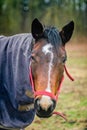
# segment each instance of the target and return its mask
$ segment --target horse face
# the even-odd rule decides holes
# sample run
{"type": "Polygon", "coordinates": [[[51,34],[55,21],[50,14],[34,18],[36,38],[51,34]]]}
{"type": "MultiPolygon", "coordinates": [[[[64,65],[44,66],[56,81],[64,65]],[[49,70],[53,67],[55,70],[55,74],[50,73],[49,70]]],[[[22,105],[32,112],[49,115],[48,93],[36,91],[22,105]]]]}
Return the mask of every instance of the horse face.
{"type": "MultiPolygon", "coordinates": [[[[58,94],[57,93],[58,87],[62,78],[64,69],[64,63],[66,59],[66,55],[65,50],[64,51],[61,47],[58,49],[58,53],[56,53],[56,51],[54,47],[51,43],[47,43],[47,41],[43,39],[36,43],[33,49],[32,58],[32,72],[34,83],[34,88],[36,92],[39,91],[46,91],[52,93],[54,95],[58,94]]],[[[45,95],[41,96],[38,95],[35,100],[35,106],[37,109],[37,114],[40,116],[50,116],[50,115],[54,109],[56,105],[56,101],[50,97],[45,95]]]]}
{"type": "MultiPolygon", "coordinates": [[[[32,59],[31,63],[32,73],[34,85],[34,90],[37,92],[48,92],[55,96],[57,95],[58,88],[62,79],[64,70],[64,64],[66,60],[66,52],[64,48],[65,44],[64,33],[63,31],[62,31],[56,35],[52,36],[51,37],[51,33],[49,37],[48,34],[51,32],[45,33],[47,32],[43,31],[43,28],[40,22],[36,19],[35,19],[32,24],[32,34],[33,36],[36,40],[35,44],[32,51],[32,59]],[[37,32],[35,32],[34,26],[39,28],[37,32]],[[58,36],[58,37],[55,41],[56,36],[58,36]],[[38,24],[37,25],[37,26],[34,25],[38,24]],[[61,33],[63,32],[63,34],[61,33]],[[53,36],[53,40],[52,38],[53,36]]],[[[44,94],[38,95],[35,98],[35,102],[36,114],[40,117],[49,117],[53,114],[52,113],[55,108],[56,104],[56,99],[51,97],[52,96],[47,95],[43,93],[44,94]]],[[[68,38],[66,39],[68,39],[67,41],[70,39],[68,38]]],[[[71,37],[70,35],[69,37],[71,37]]]]}

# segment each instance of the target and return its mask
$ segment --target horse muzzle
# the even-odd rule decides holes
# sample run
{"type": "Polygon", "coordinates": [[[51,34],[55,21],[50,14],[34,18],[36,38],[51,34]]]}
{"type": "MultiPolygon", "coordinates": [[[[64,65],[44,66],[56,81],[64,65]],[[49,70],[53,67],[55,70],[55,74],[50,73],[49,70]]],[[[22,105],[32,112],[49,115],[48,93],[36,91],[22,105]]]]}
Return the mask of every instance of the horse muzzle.
{"type": "Polygon", "coordinates": [[[42,101],[42,99],[38,98],[35,100],[34,106],[35,104],[36,114],[37,116],[41,118],[47,118],[51,116],[52,116],[53,110],[55,109],[56,105],[56,101],[51,99],[50,98],[50,102],[49,104],[49,100],[45,102],[42,101]]]}

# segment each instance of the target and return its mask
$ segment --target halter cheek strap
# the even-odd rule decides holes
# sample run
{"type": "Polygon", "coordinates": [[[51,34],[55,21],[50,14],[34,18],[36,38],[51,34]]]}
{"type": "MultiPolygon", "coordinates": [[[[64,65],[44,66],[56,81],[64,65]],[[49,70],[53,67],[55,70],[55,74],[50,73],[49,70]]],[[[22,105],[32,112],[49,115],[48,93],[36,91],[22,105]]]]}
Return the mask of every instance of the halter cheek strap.
{"type": "MultiPolygon", "coordinates": [[[[35,91],[33,78],[32,75],[32,71],[30,66],[30,71],[29,76],[32,88],[34,93],[34,97],[36,98],[38,96],[42,96],[43,95],[48,96],[57,101],[58,99],[58,98],[62,84],[62,83],[64,79],[64,74],[63,76],[58,87],[57,94],[55,95],[49,92],[45,91],[35,91]]],[[[64,69],[66,73],[66,74],[70,80],[74,81],[74,80],[67,70],[66,66],[64,64],[64,69]]],[[[54,112],[52,113],[60,116],[64,119],[67,120],[64,114],[63,114],[59,112],[54,112]]]]}
{"type": "Polygon", "coordinates": [[[51,92],[43,91],[35,91],[34,86],[33,77],[32,79],[31,67],[30,70],[30,79],[32,87],[34,93],[34,97],[41,96],[43,95],[48,96],[57,101],[58,100],[58,96],[60,91],[61,85],[64,79],[64,76],[63,76],[58,88],[57,93],[56,95],[52,94],[51,92]]]}
{"type": "MultiPolygon", "coordinates": [[[[52,93],[45,91],[35,91],[33,78],[32,75],[32,71],[30,66],[30,71],[29,76],[32,88],[34,93],[34,97],[37,97],[39,95],[43,95],[50,96],[52,99],[57,100],[58,99],[58,95],[59,95],[62,84],[62,83],[64,79],[64,74],[63,76],[58,87],[57,93],[58,94],[54,95],[52,93]]],[[[67,70],[66,66],[64,64],[64,69],[67,75],[70,80],[74,81],[74,80],[67,70]]]]}

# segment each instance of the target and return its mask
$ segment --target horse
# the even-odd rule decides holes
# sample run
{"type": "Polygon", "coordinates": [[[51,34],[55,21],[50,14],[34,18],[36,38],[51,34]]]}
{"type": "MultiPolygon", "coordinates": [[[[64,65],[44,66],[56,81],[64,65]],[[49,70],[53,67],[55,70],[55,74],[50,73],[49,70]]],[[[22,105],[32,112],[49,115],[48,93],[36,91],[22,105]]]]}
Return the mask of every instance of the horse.
{"type": "MultiPolygon", "coordinates": [[[[23,129],[27,126],[31,124],[34,119],[35,115],[36,115],[41,118],[47,118],[52,116],[55,109],[61,84],[63,80],[64,74],[63,75],[64,71],[65,70],[69,78],[71,78],[65,66],[65,63],[67,59],[67,56],[65,48],[66,43],[69,41],[73,33],[74,27],[74,22],[72,21],[63,27],[61,31],[59,31],[56,27],[52,27],[50,26],[44,27],[40,21],[36,18],[32,21],[31,29],[31,33],[18,34],[11,36],[0,36],[0,130],[9,129],[23,129]]],[[[59,115],[63,116],[62,114],[59,115]]]]}

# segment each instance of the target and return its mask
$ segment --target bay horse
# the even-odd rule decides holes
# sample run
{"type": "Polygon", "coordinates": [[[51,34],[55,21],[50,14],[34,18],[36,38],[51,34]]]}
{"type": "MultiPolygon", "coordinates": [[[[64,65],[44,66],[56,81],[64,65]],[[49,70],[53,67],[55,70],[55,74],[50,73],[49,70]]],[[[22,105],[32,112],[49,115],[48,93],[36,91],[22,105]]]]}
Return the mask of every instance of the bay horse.
{"type": "MultiPolygon", "coordinates": [[[[56,106],[56,104],[58,97],[60,86],[63,80],[63,76],[64,70],[65,70],[68,76],[73,80],[68,73],[65,66],[65,63],[67,59],[67,56],[65,48],[66,43],[69,41],[72,35],[74,28],[74,22],[72,21],[63,27],[61,31],[59,31],[54,27],[44,27],[38,19],[34,19],[31,26],[31,33],[19,34],[12,36],[7,37],[5,36],[0,36],[0,130],[3,129],[22,129],[31,124],[35,116],[35,113],[38,117],[43,118],[47,118],[53,115],[53,112],[56,106]]],[[[63,116],[62,114],[59,115],[63,116]]]]}

